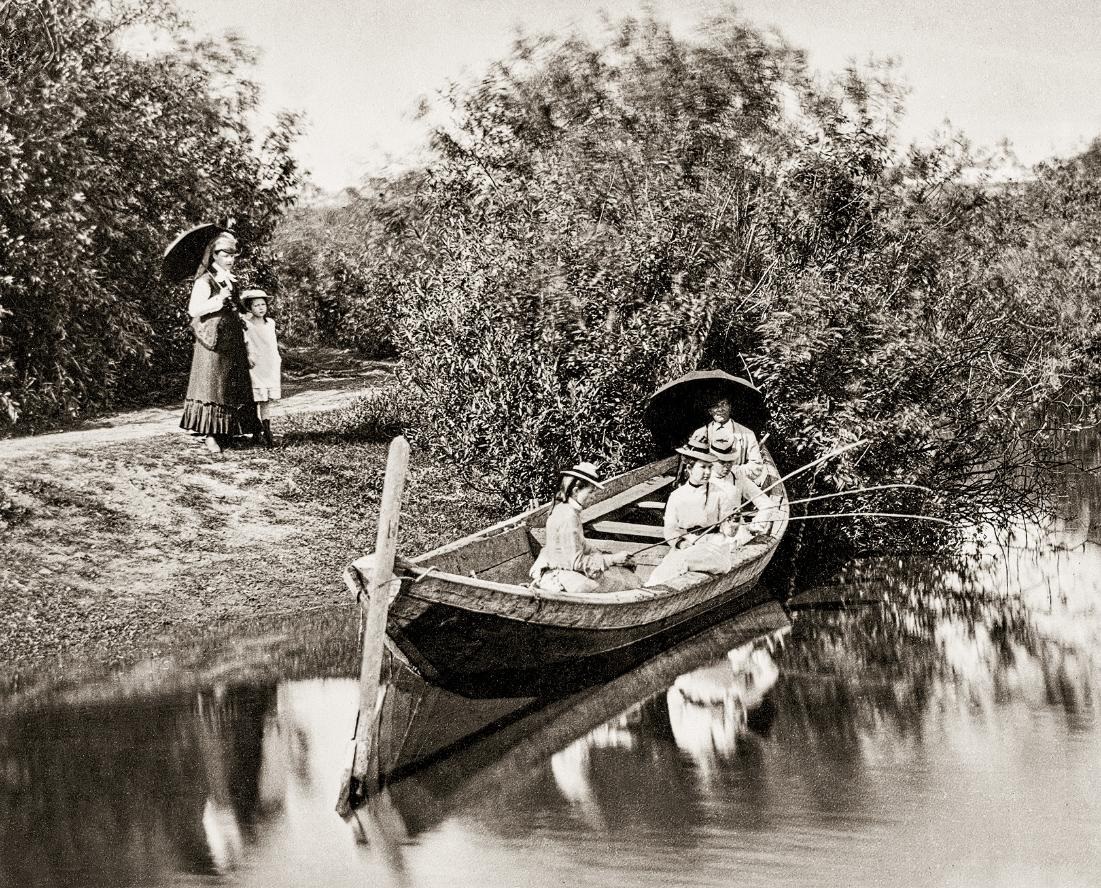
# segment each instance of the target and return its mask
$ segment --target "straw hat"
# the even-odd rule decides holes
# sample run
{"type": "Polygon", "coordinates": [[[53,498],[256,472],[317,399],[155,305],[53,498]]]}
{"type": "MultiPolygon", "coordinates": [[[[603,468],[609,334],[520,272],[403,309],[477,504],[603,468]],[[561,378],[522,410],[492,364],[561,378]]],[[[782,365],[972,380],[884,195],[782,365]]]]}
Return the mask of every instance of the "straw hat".
{"type": "Polygon", "coordinates": [[[263,299],[268,302],[271,302],[271,298],[266,292],[261,289],[248,289],[243,291],[240,297],[241,304],[248,305],[253,299],[263,299]]]}
{"type": "Polygon", "coordinates": [[[570,468],[560,472],[560,475],[576,478],[594,486],[599,489],[604,489],[604,485],[599,478],[599,471],[597,466],[590,462],[581,462],[570,468]]]}
{"type": "Polygon", "coordinates": [[[717,461],[717,457],[712,454],[707,444],[706,440],[700,441],[698,437],[694,435],[686,444],[680,447],[676,448],[674,452],[683,456],[698,460],[703,462],[712,463],[717,461]]]}
{"type": "Polygon", "coordinates": [[[735,454],[732,442],[728,444],[724,442],[713,442],[710,447],[710,451],[717,461],[724,462],[737,462],[740,456],[736,453],[735,454]]]}

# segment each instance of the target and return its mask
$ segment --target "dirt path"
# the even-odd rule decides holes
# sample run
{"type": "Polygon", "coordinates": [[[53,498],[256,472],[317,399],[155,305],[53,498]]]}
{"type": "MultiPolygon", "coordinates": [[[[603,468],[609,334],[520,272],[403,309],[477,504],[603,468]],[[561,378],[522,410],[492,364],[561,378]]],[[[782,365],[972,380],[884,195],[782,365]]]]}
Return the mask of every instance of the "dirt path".
{"type": "MultiPolygon", "coordinates": [[[[75,450],[104,445],[131,442],[170,434],[187,435],[179,426],[183,402],[165,407],[156,407],[106,416],[85,423],[75,430],[0,440],[0,460],[20,458],[53,450],[75,450]]],[[[334,410],[347,405],[357,398],[378,390],[391,379],[391,365],[383,362],[361,362],[356,375],[349,375],[347,371],[338,375],[314,372],[287,378],[284,387],[284,398],[280,401],[279,410],[286,416],[334,410]]]]}

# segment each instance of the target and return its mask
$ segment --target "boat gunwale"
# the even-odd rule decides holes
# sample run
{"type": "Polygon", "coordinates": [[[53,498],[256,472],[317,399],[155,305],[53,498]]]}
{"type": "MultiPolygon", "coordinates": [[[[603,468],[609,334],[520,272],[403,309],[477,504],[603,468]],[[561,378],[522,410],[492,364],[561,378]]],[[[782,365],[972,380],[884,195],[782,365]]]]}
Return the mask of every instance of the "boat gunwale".
{"type": "MultiPolygon", "coordinates": [[[[744,582],[755,581],[767,565],[778,546],[786,529],[790,512],[786,487],[782,482],[777,485],[782,498],[777,508],[782,514],[775,521],[767,540],[759,537],[740,547],[730,570],[718,575],[690,572],[669,583],[608,593],[587,593],[543,590],[531,585],[506,583],[448,572],[431,570],[430,559],[452,554],[471,545],[521,527],[531,531],[530,518],[549,511],[551,504],[545,503],[453,542],[411,559],[401,559],[400,564],[424,572],[418,577],[402,577],[401,594],[426,604],[463,608],[459,601],[441,601],[443,594],[432,595],[433,590],[445,591],[441,587],[451,586],[451,597],[464,598],[463,588],[481,589],[494,595],[494,608],[468,607],[463,609],[516,619],[507,612],[516,607],[539,605],[543,602],[573,606],[582,611],[593,609],[619,609],[637,605],[660,603],[673,596],[681,596],[704,584],[741,573],[746,575],[744,582]]],[[[364,590],[356,596],[363,598],[372,557],[369,553],[349,565],[345,572],[345,580],[351,591],[364,590]]],[[[671,468],[677,457],[668,457],[610,478],[609,485],[630,476],[638,476],[640,483],[671,468]]],[[[769,466],[780,477],[776,466],[766,448],[762,446],[762,453],[769,466]]],[[[611,491],[593,502],[594,506],[618,493],[611,491]]]]}

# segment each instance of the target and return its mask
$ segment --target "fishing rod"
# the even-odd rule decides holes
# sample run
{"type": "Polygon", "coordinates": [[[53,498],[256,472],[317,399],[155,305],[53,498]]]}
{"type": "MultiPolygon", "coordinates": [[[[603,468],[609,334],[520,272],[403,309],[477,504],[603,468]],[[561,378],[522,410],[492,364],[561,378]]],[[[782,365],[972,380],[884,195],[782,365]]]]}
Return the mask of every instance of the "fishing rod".
{"type": "MultiPolygon", "coordinates": [[[[798,468],[778,479],[767,487],[762,489],[762,493],[766,493],[778,485],[800,473],[817,466],[829,459],[842,454],[866,443],[862,440],[858,440],[828,453],[805,465],[798,468]]],[[[700,528],[690,529],[675,537],[646,546],[631,553],[632,557],[654,548],[664,545],[671,544],[692,534],[701,535],[714,530],[733,517],[745,506],[745,503],[729,515],[711,525],[700,528]]]]}
{"type": "Polygon", "coordinates": [[[867,512],[851,512],[847,513],[827,513],[798,516],[792,516],[787,519],[793,521],[831,518],[866,517],[907,518],[917,520],[921,520],[951,525],[951,521],[930,516],[905,513],[867,512]]]}
{"type": "Polygon", "coordinates": [[[836,497],[847,496],[879,490],[896,489],[909,489],[918,490],[928,493],[933,493],[932,489],[921,485],[901,483],[894,484],[876,485],[857,489],[817,495],[795,500],[789,500],[787,505],[803,504],[836,497]]]}
{"type": "Polygon", "coordinates": [[[858,440],[842,447],[819,458],[791,472],[775,481],[768,486],[762,489],[762,493],[767,493],[772,489],[800,473],[817,466],[831,458],[842,454],[867,443],[865,440],[858,440]]]}

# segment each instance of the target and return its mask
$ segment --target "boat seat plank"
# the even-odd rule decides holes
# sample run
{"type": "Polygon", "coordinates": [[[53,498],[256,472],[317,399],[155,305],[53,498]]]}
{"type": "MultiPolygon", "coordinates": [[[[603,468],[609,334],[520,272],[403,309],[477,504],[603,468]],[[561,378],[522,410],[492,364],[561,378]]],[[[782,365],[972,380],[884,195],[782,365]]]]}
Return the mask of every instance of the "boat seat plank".
{"type": "Polygon", "coordinates": [[[650,539],[664,539],[664,530],[662,526],[613,521],[599,521],[592,524],[592,529],[596,532],[640,537],[650,539]]]}
{"type": "Polygon", "coordinates": [[[582,523],[592,522],[626,506],[632,505],[647,496],[672,484],[674,479],[672,475],[661,475],[636,484],[620,493],[594,503],[581,512],[582,523]]]}
{"type": "MultiPolygon", "coordinates": [[[[605,489],[601,492],[604,497],[601,501],[593,502],[590,508],[599,506],[601,502],[606,502],[620,494],[663,476],[673,477],[679,458],[674,455],[608,479],[605,483],[605,489]]],[[[546,504],[537,510],[528,513],[525,522],[530,528],[543,527],[550,512],[552,505],[546,504]]],[[[646,494],[631,494],[637,499],[646,494]]]]}
{"type": "Polygon", "coordinates": [[[467,574],[471,571],[486,571],[519,557],[531,557],[531,545],[527,527],[521,525],[483,538],[470,540],[461,548],[438,554],[431,553],[410,560],[422,568],[430,564],[444,571],[450,571],[460,574],[467,574]]]}

